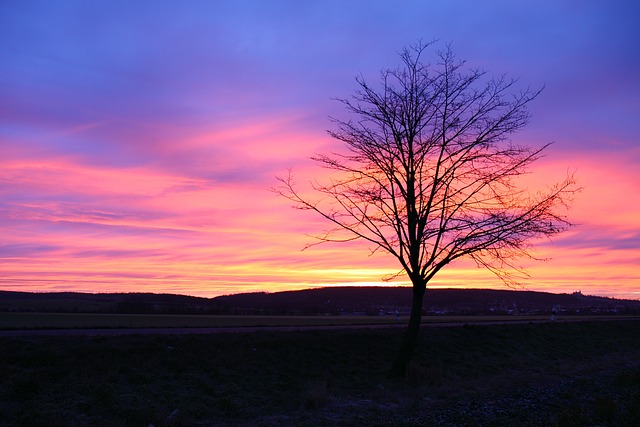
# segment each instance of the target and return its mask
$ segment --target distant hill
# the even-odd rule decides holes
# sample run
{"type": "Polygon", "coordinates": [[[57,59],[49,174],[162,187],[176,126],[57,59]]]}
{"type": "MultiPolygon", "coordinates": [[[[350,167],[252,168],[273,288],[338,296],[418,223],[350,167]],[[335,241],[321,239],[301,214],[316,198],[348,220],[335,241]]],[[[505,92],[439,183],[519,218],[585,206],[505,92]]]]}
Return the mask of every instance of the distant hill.
{"type": "Polygon", "coordinates": [[[40,293],[0,291],[0,311],[70,312],[133,313],[150,313],[154,312],[167,313],[186,313],[202,311],[206,312],[211,306],[212,299],[172,294],[136,293],[88,293],[66,292],[40,293]]]}
{"type": "MultiPolygon", "coordinates": [[[[103,293],[99,294],[64,292],[58,293],[36,293],[0,291],[0,311],[75,312],[128,313],[231,314],[288,314],[307,315],[330,314],[335,315],[370,314],[405,313],[409,311],[411,303],[411,289],[406,287],[328,287],[314,289],[271,293],[257,292],[206,298],[169,294],[137,293],[103,293]]],[[[567,294],[526,291],[476,289],[428,289],[424,301],[424,315],[463,314],[547,314],[555,307],[558,311],[566,313],[627,313],[640,314],[640,300],[626,300],[584,295],[579,292],[567,294]]]]}
{"type": "MultiPolygon", "coordinates": [[[[299,291],[292,291],[273,293],[250,293],[218,297],[214,299],[216,305],[226,312],[265,314],[273,313],[290,314],[378,314],[398,311],[405,313],[411,309],[411,289],[404,287],[328,287],[299,291]]],[[[554,307],[565,313],[593,313],[640,312],[640,301],[624,300],[593,296],[586,296],[578,292],[570,294],[558,294],[528,291],[476,289],[428,289],[425,295],[423,310],[425,314],[437,315],[452,314],[529,314],[550,313],[554,307]]]]}

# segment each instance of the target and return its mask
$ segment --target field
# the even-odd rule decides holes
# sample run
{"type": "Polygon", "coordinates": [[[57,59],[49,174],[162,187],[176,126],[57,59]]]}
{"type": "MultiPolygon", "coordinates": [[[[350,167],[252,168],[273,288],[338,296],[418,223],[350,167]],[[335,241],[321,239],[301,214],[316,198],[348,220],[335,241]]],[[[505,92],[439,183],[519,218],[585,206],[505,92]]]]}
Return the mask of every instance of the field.
{"type": "MultiPolygon", "coordinates": [[[[214,328],[247,327],[302,326],[359,325],[383,325],[406,324],[407,320],[404,316],[398,320],[394,315],[382,316],[295,316],[285,315],[281,316],[237,315],[190,315],[168,314],[114,314],[92,313],[42,313],[20,312],[0,312],[0,330],[21,329],[90,328],[214,328]]],[[[464,323],[549,321],[549,316],[431,316],[423,318],[423,323],[464,323]]],[[[625,318],[621,316],[605,316],[560,316],[558,320],[564,321],[618,319],[625,318]]]]}
{"type": "Polygon", "coordinates": [[[402,331],[394,328],[312,331],[232,333],[199,335],[173,335],[0,337],[0,426],[130,426],[333,425],[427,425],[512,425],[535,426],[640,425],[640,320],[598,322],[472,325],[423,329],[414,363],[405,379],[388,379],[387,372],[402,331]]]}
{"type": "Polygon", "coordinates": [[[214,328],[237,327],[284,326],[336,325],[363,324],[388,324],[397,323],[395,318],[379,316],[270,316],[249,315],[245,316],[233,315],[183,315],[153,314],[109,314],[87,313],[10,313],[0,313],[0,329],[31,329],[72,328],[214,328]]]}

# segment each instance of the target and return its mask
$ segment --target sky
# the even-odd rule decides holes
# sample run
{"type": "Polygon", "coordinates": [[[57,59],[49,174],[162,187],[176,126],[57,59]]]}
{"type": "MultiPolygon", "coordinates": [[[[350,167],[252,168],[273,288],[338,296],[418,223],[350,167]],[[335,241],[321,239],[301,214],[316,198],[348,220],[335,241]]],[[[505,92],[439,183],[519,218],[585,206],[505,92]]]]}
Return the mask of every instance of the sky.
{"type": "MultiPolygon", "coordinates": [[[[544,92],[530,105],[531,121],[512,141],[533,146],[554,143],[532,171],[531,182],[543,188],[574,172],[582,189],[567,215],[577,226],[551,240],[537,241],[535,255],[545,261],[522,261],[531,278],[521,281],[521,289],[552,292],[577,292],[621,298],[640,299],[640,51],[640,2],[617,0],[470,1],[466,0],[342,1],[257,0],[249,1],[165,1],[3,0],[0,4],[0,291],[165,292],[209,297],[251,291],[271,292],[323,286],[383,284],[382,278],[398,271],[397,260],[357,243],[320,245],[301,250],[328,226],[311,213],[295,209],[271,190],[290,168],[298,181],[306,182],[321,174],[308,157],[338,149],[341,143],[327,136],[331,117],[347,117],[337,98],[353,95],[358,74],[376,84],[381,69],[399,65],[398,51],[420,40],[451,44],[458,57],[497,76],[505,74],[544,92]]],[[[493,275],[463,260],[438,273],[429,287],[505,288],[493,275]]],[[[409,284],[402,276],[391,285],[409,284]]]]}

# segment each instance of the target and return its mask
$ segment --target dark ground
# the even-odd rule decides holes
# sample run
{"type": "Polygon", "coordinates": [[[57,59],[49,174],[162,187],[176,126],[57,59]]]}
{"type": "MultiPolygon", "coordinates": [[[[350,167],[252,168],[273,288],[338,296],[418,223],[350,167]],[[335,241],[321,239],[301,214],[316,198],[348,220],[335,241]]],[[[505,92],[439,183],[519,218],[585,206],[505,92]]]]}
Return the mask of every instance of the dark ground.
{"type": "Polygon", "coordinates": [[[508,425],[539,426],[640,425],[640,321],[592,322],[448,327],[424,330],[412,369],[404,380],[391,380],[386,375],[402,332],[397,329],[237,333],[201,335],[105,336],[89,337],[26,337],[0,338],[0,426],[153,426],[300,425],[390,426],[421,425],[497,426],[508,425]]]}

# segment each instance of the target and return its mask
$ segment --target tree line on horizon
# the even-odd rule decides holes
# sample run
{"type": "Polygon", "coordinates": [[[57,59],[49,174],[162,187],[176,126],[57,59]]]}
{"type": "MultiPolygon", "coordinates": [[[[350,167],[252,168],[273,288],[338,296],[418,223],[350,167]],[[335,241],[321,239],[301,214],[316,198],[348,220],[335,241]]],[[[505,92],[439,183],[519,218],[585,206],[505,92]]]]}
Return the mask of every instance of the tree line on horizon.
{"type": "MultiPolygon", "coordinates": [[[[67,292],[61,293],[32,293],[0,291],[0,311],[81,312],[136,314],[268,315],[394,315],[396,309],[405,316],[411,304],[411,296],[401,287],[330,287],[295,291],[288,291],[272,293],[256,292],[205,298],[181,295],[141,293],[88,294],[67,292]]],[[[556,294],[543,292],[481,289],[428,289],[422,315],[550,314],[554,307],[568,314],[611,313],[628,314],[640,314],[640,301],[584,295],[578,292],[567,294],[556,294]]]]}

